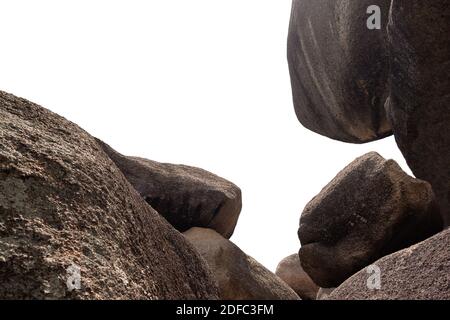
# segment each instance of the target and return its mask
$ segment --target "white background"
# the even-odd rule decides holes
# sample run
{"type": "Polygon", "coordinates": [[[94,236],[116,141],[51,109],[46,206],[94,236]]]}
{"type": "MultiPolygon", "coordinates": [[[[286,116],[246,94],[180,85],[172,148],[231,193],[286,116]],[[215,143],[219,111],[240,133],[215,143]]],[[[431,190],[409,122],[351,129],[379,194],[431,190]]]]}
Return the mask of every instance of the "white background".
{"type": "Polygon", "coordinates": [[[393,138],[365,145],[352,145],[330,140],[304,129],[297,120],[293,110],[286,56],[286,43],[291,3],[287,0],[127,0],[120,1],[78,0],[74,1],[48,0],[0,0],[0,89],[32,100],[71,120],[125,154],[142,156],[158,161],[187,164],[204,168],[237,183],[243,191],[243,210],[232,240],[245,251],[272,270],[282,258],[297,251],[300,245],[296,234],[300,215],[305,204],[346,165],[356,157],[374,149],[385,157],[397,159],[402,167],[406,166],[393,138]]]}

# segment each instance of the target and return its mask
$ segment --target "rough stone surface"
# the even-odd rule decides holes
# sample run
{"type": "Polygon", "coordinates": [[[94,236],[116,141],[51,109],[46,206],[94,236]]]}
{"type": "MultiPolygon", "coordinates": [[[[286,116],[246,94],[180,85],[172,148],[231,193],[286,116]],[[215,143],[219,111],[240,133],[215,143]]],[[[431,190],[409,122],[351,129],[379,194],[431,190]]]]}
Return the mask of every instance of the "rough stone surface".
{"type": "Polygon", "coordinates": [[[430,182],[437,196],[446,225],[450,225],[450,136],[448,132],[450,125],[450,22],[450,6],[448,0],[435,0],[431,1],[413,0],[395,0],[393,4],[390,16],[389,30],[391,66],[390,85],[390,98],[386,105],[394,130],[396,140],[408,164],[416,177],[430,182]]]}
{"type": "Polygon", "coordinates": [[[279,277],[285,282],[299,295],[301,299],[306,300],[315,300],[318,292],[319,288],[311,279],[301,266],[298,253],[296,253],[287,257],[280,262],[277,267],[275,274],[279,277]]]}
{"type": "Polygon", "coordinates": [[[219,288],[220,298],[226,300],[298,300],[299,298],[295,292],[285,283],[281,279],[243,252],[235,245],[212,229],[198,228],[192,228],[184,233],[187,238],[197,249],[207,262],[216,278],[219,288]]]}
{"type": "Polygon", "coordinates": [[[340,300],[354,300],[377,299],[384,300],[388,299],[393,300],[450,300],[450,229],[446,230],[420,243],[398,252],[394,253],[379,260],[374,263],[380,268],[380,290],[370,290],[367,286],[367,280],[370,275],[365,268],[351,277],[329,295],[329,299],[340,300]]]}
{"type": "Polygon", "coordinates": [[[194,227],[207,227],[215,230],[226,238],[230,238],[237,223],[242,205],[241,191],[236,185],[205,170],[188,166],[163,163],[135,157],[127,157],[120,154],[104,143],[98,140],[103,149],[116,164],[129,181],[145,200],[172,224],[178,230],[182,232],[194,227]]]}
{"type": "Polygon", "coordinates": [[[142,199],[91,136],[74,124],[57,115],[28,101],[0,91],[0,299],[217,299],[217,287],[204,261],[190,244],[142,199]],[[66,284],[72,274],[66,271],[73,263],[81,268],[81,289],[69,292],[66,284]]]}
{"type": "Polygon", "coordinates": [[[386,160],[376,153],[372,152],[358,158],[344,169],[312,200],[306,205],[300,220],[299,237],[302,245],[299,253],[302,266],[317,285],[327,288],[337,286],[357,271],[381,257],[414,244],[442,230],[442,222],[431,187],[428,183],[411,177],[404,173],[394,160],[386,160]]]}
{"type": "Polygon", "coordinates": [[[299,121],[308,129],[331,138],[347,142],[362,143],[382,138],[391,134],[391,127],[386,118],[384,107],[387,95],[388,58],[387,54],[386,27],[391,0],[293,0],[288,40],[288,57],[295,110],[299,121]],[[367,8],[372,5],[378,5],[381,9],[382,30],[368,30],[366,21],[370,16],[367,12],[367,8]]]}

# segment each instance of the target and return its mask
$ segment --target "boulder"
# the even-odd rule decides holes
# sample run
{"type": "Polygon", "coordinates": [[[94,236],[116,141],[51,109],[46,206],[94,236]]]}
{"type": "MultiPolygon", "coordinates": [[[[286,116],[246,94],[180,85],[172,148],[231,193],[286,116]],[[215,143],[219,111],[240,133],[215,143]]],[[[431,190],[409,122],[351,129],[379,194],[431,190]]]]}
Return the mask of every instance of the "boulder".
{"type": "Polygon", "coordinates": [[[301,299],[306,300],[315,300],[318,292],[319,288],[311,279],[301,266],[298,253],[285,257],[278,265],[275,274],[279,277],[286,283],[299,295],[301,299]]]}
{"type": "Polygon", "coordinates": [[[379,267],[380,275],[380,289],[371,289],[367,285],[368,277],[372,276],[368,270],[364,269],[354,275],[338,287],[329,297],[329,299],[336,300],[365,300],[369,299],[392,300],[450,300],[450,228],[420,243],[382,258],[373,264],[379,267]]]}
{"type": "Polygon", "coordinates": [[[336,288],[320,288],[317,293],[316,300],[328,300],[328,299],[330,295],[336,288]]]}
{"type": "Polygon", "coordinates": [[[387,96],[387,79],[389,70],[386,34],[385,30],[391,0],[293,0],[288,39],[288,58],[295,112],[300,122],[307,128],[322,135],[345,142],[362,143],[379,139],[391,135],[392,130],[385,113],[384,106],[387,96]],[[371,15],[366,12],[371,5],[378,5],[381,9],[381,30],[368,30],[367,21],[371,15]]]}
{"type": "Polygon", "coordinates": [[[386,104],[386,108],[393,127],[396,141],[414,175],[431,183],[438,199],[443,217],[446,225],[450,225],[450,136],[447,131],[450,127],[450,36],[450,8],[448,0],[434,0],[430,1],[414,0],[397,0],[392,2],[392,7],[388,29],[389,34],[391,65],[392,71],[390,75],[390,98],[386,104]]]}
{"type": "Polygon", "coordinates": [[[307,204],[302,214],[298,233],[301,243],[300,260],[304,269],[316,284],[322,287],[336,287],[354,273],[381,257],[414,244],[442,230],[442,222],[431,187],[428,183],[409,176],[392,160],[386,160],[376,153],[372,152],[358,158],[345,168],[313,199],[307,204]]]}
{"type": "Polygon", "coordinates": [[[143,200],[90,135],[71,122],[31,102],[0,91],[0,299],[217,299],[217,287],[206,264],[193,247],[143,200]]]}
{"type": "Polygon", "coordinates": [[[212,229],[198,228],[193,228],[183,233],[186,237],[197,249],[207,262],[213,273],[218,284],[220,299],[225,300],[298,300],[299,298],[293,290],[277,276],[271,272],[255,260],[247,255],[234,244],[222,236],[212,229]]]}
{"type": "Polygon", "coordinates": [[[119,168],[131,184],[148,203],[179,231],[183,232],[193,227],[202,227],[214,229],[225,237],[230,239],[238,220],[242,205],[241,191],[236,185],[205,170],[184,165],[178,165],[158,162],[136,157],[128,157],[120,154],[101,141],[97,140],[102,148],[119,168]]]}

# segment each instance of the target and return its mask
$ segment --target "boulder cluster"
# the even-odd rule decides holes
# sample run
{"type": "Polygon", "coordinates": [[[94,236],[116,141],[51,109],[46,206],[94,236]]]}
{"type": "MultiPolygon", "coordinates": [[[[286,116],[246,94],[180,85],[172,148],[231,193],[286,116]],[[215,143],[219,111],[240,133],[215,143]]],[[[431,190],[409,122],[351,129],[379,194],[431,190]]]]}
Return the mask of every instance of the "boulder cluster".
{"type": "MultiPolygon", "coordinates": [[[[448,255],[450,215],[450,136],[446,133],[450,128],[450,8],[447,0],[359,0],[293,0],[288,42],[288,57],[295,110],[298,118],[305,127],[330,138],[350,143],[365,143],[394,134],[397,143],[415,177],[410,177],[392,160],[386,160],[374,152],[359,157],[345,168],[307,204],[301,216],[298,233],[301,244],[299,252],[300,267],[296,266],[297,279],[305,279],[305,273],[320,288],[317,292],[317,299],[450,299],[450,260],[448,255]],[[373,30],[366,28],[367,8],[373,4],[380,8],[381,29],[373,30]]],[[[304,284],[302,295],[311,287],[304,284]]]]}
{"type": "Polygon", "coordinates": [[[241,208],[241,191],[236,185],[207,171],[189,166],[160,163],[140,158],[123,156],[101,141],[93,137],[73,123],[31,102],[0,91],[0,299],[282,299],[298,300],[298,295],[285,282],[243,252],[229,240],[237,223],[241,208]]]}
{"type": "Polygon", "coordinates": [[[295,110],[298,118],[305,127],[330,138],[351,143],[365,143],[393,135],[415,177],[408,176],[394,160],[387,160],[375,152],[365,154],[351,162],[308,203],[301,214],[298,235],[301,245],[299,252],[282,259],[274,274],[245,253],[230,240],[238,221],[242,205],[241,190],[234,183],[202,169],[123,155],[71,122],[30,101],[0,91],[0,299],[221,299],[225,300],[406,299],[450,299],[450,216],[450,100],[450,6],[447,0],[293,0],[288,42],[288,58],[295,110]],[[375,5],[380,8],[381,29],[366,28],[367,8],[375,5]]]}

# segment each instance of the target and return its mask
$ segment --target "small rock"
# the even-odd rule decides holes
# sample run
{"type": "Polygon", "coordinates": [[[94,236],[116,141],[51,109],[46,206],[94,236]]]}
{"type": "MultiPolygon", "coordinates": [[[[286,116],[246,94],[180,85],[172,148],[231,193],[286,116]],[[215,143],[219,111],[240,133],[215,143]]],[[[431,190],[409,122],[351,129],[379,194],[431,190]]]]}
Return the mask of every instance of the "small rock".
{"type": "Polygon", "coordinates": [[[298,253],[296,253],[287,257],[280,262],[277,267],[275,274],[279,277],[286,283],[299,295],[301,299],[306,300],[315,300],[318,292],[319,288],[311,279],[301,266],[298,253]]]}

